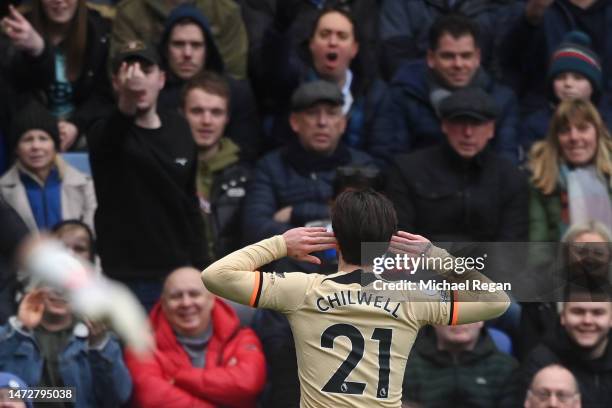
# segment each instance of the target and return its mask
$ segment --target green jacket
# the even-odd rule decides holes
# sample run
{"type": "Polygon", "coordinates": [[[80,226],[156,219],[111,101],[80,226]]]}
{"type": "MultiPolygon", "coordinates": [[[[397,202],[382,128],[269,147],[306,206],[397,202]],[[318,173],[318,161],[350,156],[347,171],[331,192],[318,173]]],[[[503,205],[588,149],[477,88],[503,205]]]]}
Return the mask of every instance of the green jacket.
{"type": "MultiPolygon", "coordinates": [[[[213,35],[224,61],[227,73],[238,79],[246,78],[248,43],[246,31],[239,6],[234,0],[194,0],[194,4],[199,8],[209,21],[213,35]]],[[[112,63],[113,58],[124,43],[131,40],[138,39],[157,45],[163,31],[165,19],[169,14],[171,9],[169,0],[124,0],[118,3],[112,30],[109,62],[112,63]]]]}
{"type": "MultiPolygon", "coordinates": [[[[569,205],[567,202],[567,190],[563,187],[560,184],[555,191],[551,194],[546,195],[532,185],[530,185],[529,220],[529,240],[532,242],[559,242],[569,226],[569,205]]],[[[612,201],[612,188],[608,187],[608,193],[612,201]]]]}
{"type": "Polygon", "coordinates": [[[420,338],[411,354],[407,364],[403,384],[403,401],[416,402],[427,408],[457,407],[484,408],[491,408],[495,406],[505,392],[511,391],[507,384],[509,379],[517,364],[511,356],[498,350],[484,328],[473,351],[466,351],[454,357],[446,351],[442,351],[437,349],[435,331],[429,326],[422,333],[420,338]]]}

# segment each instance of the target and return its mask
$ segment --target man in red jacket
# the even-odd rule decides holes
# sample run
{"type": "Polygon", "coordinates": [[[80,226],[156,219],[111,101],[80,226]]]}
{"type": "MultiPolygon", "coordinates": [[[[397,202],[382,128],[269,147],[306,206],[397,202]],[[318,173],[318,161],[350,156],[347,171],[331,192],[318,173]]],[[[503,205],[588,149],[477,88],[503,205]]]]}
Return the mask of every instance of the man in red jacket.
{"type": "Polygon", "coordinates": [[[255,407],[257,397],[263,388],[266,380],[265,360],[260,341],[251,329],[240,327],[238,318],[232,308],[206,290],[200,278],[200,272],[194,268],[184,267],[173,271],[165,282],[161,298],[151,311],[150,318],[155,334],[156,350],[149,358],[139,359],[127,352],[126,360],[134,381],[134,401],[138,407],[201,407],[206,408],[219,406],[243,408],[255,407]]]}

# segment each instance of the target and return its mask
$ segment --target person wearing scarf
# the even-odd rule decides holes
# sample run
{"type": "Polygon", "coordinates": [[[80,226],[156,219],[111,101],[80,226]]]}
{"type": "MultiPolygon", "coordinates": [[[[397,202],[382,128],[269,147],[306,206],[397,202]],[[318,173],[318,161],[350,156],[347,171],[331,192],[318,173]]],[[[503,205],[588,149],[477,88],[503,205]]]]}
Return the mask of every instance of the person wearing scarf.
{"type": "Polygon", "coordinates": [[[612,229],[612,139],[606,128],[598,111],[591,102],[582,100],[570,100],[561,102],[554,114],[545,140],[535,143],[530,152],[529,167],[532,173],[531,179],[532,185],[530,204],[530,241],[544,241],[555,242],[559,241],[569,226],[576,223],[584,223],[592,220],[600,222],[608,229],[612,229]]]}

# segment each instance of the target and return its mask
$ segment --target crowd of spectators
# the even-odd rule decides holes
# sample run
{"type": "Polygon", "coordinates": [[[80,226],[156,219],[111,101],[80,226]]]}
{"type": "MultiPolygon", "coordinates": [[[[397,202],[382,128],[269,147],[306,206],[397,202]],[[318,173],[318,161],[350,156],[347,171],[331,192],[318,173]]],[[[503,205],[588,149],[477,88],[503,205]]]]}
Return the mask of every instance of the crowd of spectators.
{"type": "MultiPolygon", "coordinates": [[[[407,362],[403,391],[403,407],[608,407],[612,405],[612,135],[612,0],[17,0],[0,4],[0,402],[7,398],[6,389],[31,386],[76,387],[75,407],[163,406],[184,407],[298,407],[300,394],[292,334],[284,315],[268,311],[253,312],[214,297],[203,285],[197,272],[237,248],[300,226],[328,226],[335,195],[346,189],[375,188],[388,196],[397,209],[399,228],[447,244],[452,254],[478,243],[523,244],[522,271],[500,268],[530,282],[531,289],[547,286],[549,294],[527,298],[513,292],[513,305],[499,322],[423,329],[407,362]],[[29,278],[15,268],[20,243],[35,233],[50,233],[99,272],[125,284],[149,312],[157,350],[147,359],[136,358],[103,323],[84,320],[72,313],[65,293],[29,278]],[[552,269],[561,270],[562,280],[550,279],[552,269]]],[[[269,266],[278,272],[331,272],[337,267],[334,251],[325,251],[320,266],[284,259],[269,266]]]]}

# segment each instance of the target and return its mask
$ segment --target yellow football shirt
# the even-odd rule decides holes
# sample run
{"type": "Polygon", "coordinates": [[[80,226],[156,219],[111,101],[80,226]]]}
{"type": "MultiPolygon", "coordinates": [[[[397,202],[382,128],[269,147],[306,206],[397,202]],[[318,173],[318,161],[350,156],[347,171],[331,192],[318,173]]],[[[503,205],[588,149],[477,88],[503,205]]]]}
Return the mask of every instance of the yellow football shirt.
{"type": "MultiPolygon", "coordinates": [[[[271,273],[255,271],[260,267],[286,255],[285,241],[281,236],[276,236],[235,252],[216,262],[203,271],[202,278],[209,290],[221,296],[244,304],[276,310],[286,314],[294,336],[301,391],[301,406],[306,408],[317,407],[401,407],[402,382],[407,359],[420,327],[429,324],[457,324],[460,305],[456,300],[456,293],[448,291],[428,292],[411,291],[406,293],[406,300],[399,300],[372,289],[373,274],[358,270],[347,273],[341,272],[331,275],[292,273],[271,273]]],[[[480,315],[471,311],[483,309],[472,305],[466,309],[469,315],[461,318],[461,322],[483,320],[480,315]]]]}

